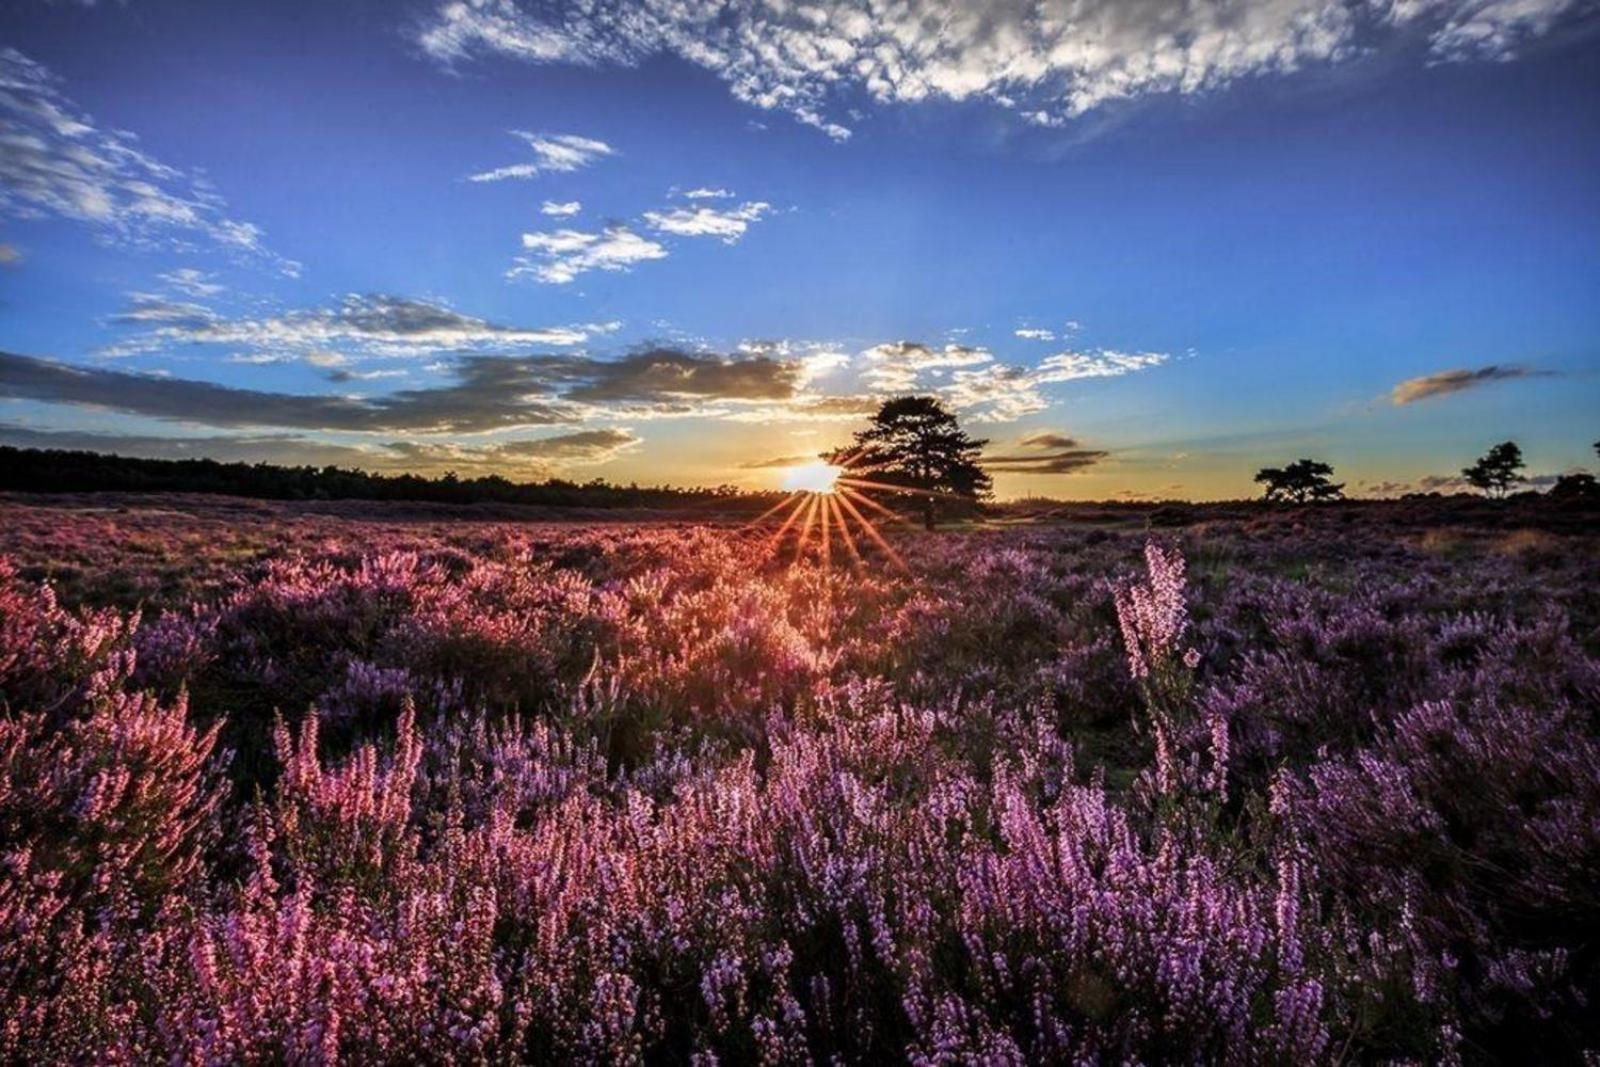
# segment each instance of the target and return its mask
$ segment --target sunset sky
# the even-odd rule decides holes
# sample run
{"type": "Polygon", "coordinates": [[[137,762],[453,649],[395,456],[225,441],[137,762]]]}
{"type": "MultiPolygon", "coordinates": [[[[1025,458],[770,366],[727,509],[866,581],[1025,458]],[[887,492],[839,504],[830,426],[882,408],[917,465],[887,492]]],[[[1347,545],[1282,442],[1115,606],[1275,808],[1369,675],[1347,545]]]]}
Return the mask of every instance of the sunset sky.
{"type": "Polygon", "coordinates": [[[0,9],[0,443],[473,474],[776,487],[783,463],[842,442],[884,395],[938,393],[989,446],[1000,497],[1250,496],[1254,469],[1308,455],[1326,460],[1361,495],[1440,485],[1497,440],[1516,438],[1538,477],[1593,466],[1600,429],[1600,13],[1582,0],[1269,0],[1254,4],[1115,0],[996,2],[640,3],[16,1],[0,9]]]}

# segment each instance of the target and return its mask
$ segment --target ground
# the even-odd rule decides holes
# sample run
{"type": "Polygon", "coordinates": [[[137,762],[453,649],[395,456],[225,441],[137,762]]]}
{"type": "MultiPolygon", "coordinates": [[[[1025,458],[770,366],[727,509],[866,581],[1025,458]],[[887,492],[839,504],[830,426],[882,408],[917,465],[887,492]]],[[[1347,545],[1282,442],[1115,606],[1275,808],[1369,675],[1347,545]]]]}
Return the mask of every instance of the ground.
{"type": "Polygon", "coordinates": [[[1600,1045],[1592,1014],[1600,930],[1600,539],[1586,515],[1536,502],[1409,501],[1281,510],[1254,505],[1021,505],[948,531],[884,530],[907,569],[865,544],[859,567],[836,547],[831,568],[731,516],[634,515],[599,519],[392,505],[104,495],[0,500],[0,906],[3,1057],[67,1061],[110,1056],[385,1060],[424,1048],[437,1059],[1106,1060],[1575,1059],[1600,1045]]]}

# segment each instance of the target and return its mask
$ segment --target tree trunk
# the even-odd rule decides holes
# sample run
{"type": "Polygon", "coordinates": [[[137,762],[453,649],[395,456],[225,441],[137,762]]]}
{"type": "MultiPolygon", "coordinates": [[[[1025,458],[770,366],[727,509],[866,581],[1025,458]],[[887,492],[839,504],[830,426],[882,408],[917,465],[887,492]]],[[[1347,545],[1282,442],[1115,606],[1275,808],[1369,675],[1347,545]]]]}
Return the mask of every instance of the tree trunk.
{"type": "Polygon", "coordinates": [[[935,501],[930,497],[924,498],[923,514],[925,529],[931,531],[935,529],[935,501]]]}

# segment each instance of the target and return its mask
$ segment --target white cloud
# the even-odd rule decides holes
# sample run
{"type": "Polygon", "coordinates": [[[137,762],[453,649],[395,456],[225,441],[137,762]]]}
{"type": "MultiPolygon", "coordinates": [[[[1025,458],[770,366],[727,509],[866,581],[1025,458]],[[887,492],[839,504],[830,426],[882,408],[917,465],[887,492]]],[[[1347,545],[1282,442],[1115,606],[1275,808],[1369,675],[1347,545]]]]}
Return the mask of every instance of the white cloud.
{"type": "Polygon", "coordinates": [[[528,179],[547,172],[573,172],[603,158],[614,154],[614,149],[603,141],[573,134],[540,134],[513,129],[512,135],[524,141],[533,151],[535,158],[532,162],[517,163],[470,175],[468,180],[477,183],[494,182],[511,179],[528,179]]]}
{"type": "Polygon", "coordinates": [[[1052,330],[1041,328],[1017,328],[1014,332],[1015,336],[1021,339],[1047,341],[1052,341],[1056,339],[1056,335],[1052,330]]]}
{"type": "Polygon", "coordinates": [[[567,229],[551,232],[525,233],[522,237],[523,248],[533,255],[517,257],[516,264],[507,272],[509,277],[532,275],[540,281],[551,284],[568,284],[581,274],[594,270],[626,272],[636,263],[667,257],[667,250],[658,243],[635,233],[625,225],[616,224],[596,233],[567,229]]]}
{"type": "Polygon", "coordinates": [[[861,354],[867,365],[861,377],[873,389],[884,392],[900,392],[914,388],[924,372],[947,368],[968,367],[992,362],[993,356],[985,349],[957,344],[949,344],[939,348],[917,342],[901,341],[879,344],[866,350],[861,354]]]}
{"type": "Polygon", "coordinates": [[[579,213],[582,208],[581,202],[576,200],[564,202],[558,202],[547,200],[541,205],[541,214],[552,217],[570,217],[579,213]]]}
{"type": "Polygon", "coordinates": [[[101,130],[58,89],[59,81],[45,67],[12,48],[0,47],[0,213],[27,218],[55,215],[88,224],[106,238],[138,245],[182,245],[198,234],[226,250],[262,257],[289,275],[298,274],[298,265],[266,251],[258,226],[226,216],[226,202],[203,180],[159,161],[138,147],[135,136],[122,130],[101,130]]]}
{"type": "Polygon", "coordinates": [[[222,293],[225,287],[210,280],[211,276],[204,272],[194,268],[179,268],[158,275],[159,279],[166,283],[170,288],[186,295],[199,298],[211,297],[222,293]]]}
{"type": "Polygon", "coordinates": [[[618,324],[542,327],[513,327],[466,315],[440,303],[381,294],[349,295],[333,307],[299,309],[266,316],[228,318],[199,303],[137,293],[130,295],[130,306],[113,318],[113,324],[141,327],[144,331],[100,351],[101,356],[127,356],[187,345],[216,345],[244,351],[246,362],[278,362],[302,358],[320,368],[342,366],[352,357],[427,357],[443,352],[517,352],[532,345],[566,347],[582,344],[593,334],[612,332],[618,324]]]}
{"type": "Polygon", "coordinates": [[[711,4],[680,0],[437,0],[438,7],[418,37],[425,52],[448,64],[489,53],[537,63],[636,64],[653,55],[673,54],[716,73],[739,100],[766,110],[781,110],[841,141],[851,132],[828,114],[838,108],[841,89],[863,92],[879,103],[984,98],[1042,125],[1057,125],[1107,101],[1163,92],[1198,93],[1244,78],[1338,62],[1402,36],[1422,36],[1437,59],[1508,58],[1526,41],[1548,32],[1587,0],[1196,0],[1183,4],[1159,0],[814,0],[806,3],[711,4]]]}
{"type": "Polygon", "coordinates": [[[709,236],[718,238],[728,244],[735,244],[744,236],[750,224],[759,220],[772,209],[770,204],[758,201],[745,203],[736,208],[721,210],[707,206],[673,208],[665,211],[646,211],[643,218],[656,231],[680,236],[709,236]]]}
{"type": "Polygon", "coordinates": [[[732,198],[734,194],[730,191],[720,188],[698,187],[681,193],[684,198],[693,200],[708,199],[727,199],[732,198]]]}
{"type": "Polygon", "coordinates": [[[958,369],[951,373],[951,382],[939,390],[955,407],[973,412],[978,421],[1009,421],[1047,409],[1050,403],[1040,389],[1046,385],[1091,378],[1119,377],[1165,364],[1169,358],[1163,353],[1128,353],[1111,350],[1097,350],[1090,352],[1064,352],[1047,357],[1035,368],[995,363],[972,369],[958,369]]]}
{"type": "Polygon", "coordinates": [[[1064,352],[1045,358],[1036,373],[1041,382],[1062,382],[1090,378],[1115,377],[1161,365],[1168,361],[1168,355],[1161,353],[1131,353],[1102,349],[1086,353],[1064,352]]]}

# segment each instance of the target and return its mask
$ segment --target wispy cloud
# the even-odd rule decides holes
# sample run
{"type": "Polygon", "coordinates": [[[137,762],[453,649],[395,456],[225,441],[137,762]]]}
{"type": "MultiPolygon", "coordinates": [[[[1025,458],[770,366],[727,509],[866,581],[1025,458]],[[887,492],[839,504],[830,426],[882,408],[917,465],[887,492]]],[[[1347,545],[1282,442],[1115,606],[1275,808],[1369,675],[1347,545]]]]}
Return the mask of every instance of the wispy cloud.
{"type": "Polygon", "coordinates": [[[163,163],[141,149],[132,133],[102,129],[61,92],[58,81],[45,67],[12,48],[0,47],[0,211],[18,217],[58,216],[85,223],[106,239],[141,245],[183,245],[197,235],[226,250],[257,257],[292,275],[298,273],[298,265],[266,250],[259,227],[228,216],[225,202],[205,180],[163,163]]]}
{"type": "Polygon", "coordinates": [[[767,202],[754,201],[724,210],[708,206],[682,207],[644,213],[645,222],[659,232],[680,236],[697,237],[705,236],[716,237],[728,244],[738,243],[751,225],[773,209],[767,202]]]}
{"type": "Polygon", "coordinates": [[[515,264],[507,273],[508,277],[532,276],[547,284],[568,284],[580,275],[594,270],[625,272],[640,262],[665,258],[668,253],[664,246],[655,241],[637,234],[624,224],[613,224],[596,233],[567,229],[551,232],[524,233],[522,237],[523,248],[532,255],[517,257],[515,264]]]}
{"type": "Polygon", "coordinates": [[[1391,398],[1395,405],[1406,405],[1430,398],[1461,392],[1495,382],[1540,376],[1541,372],[1515,365],[1488,365],[1477,369],[1453,369],[1405,380],[1392,387],[1391,398]]]}
{"type": "Polygon", "coordinates": [[[1056,432],[1040,432],[1022,438],[1018,444],[1018,451],[996,455],[984,455],[982,463],[990,472],[1046,475],[1074,473],[1096,465],[1110,454],[1106,451],[1083,447],[1075,438],[1056,432]]]}
{"type": "Polygon", "coordinates": [[[1015,329],[1014,334],[1017,338],[1028,340],[1051,341],[1056,340],[1056,334],[1051,330],[1043,328],[1031,328],[1025,327],[1015,329]]]}
{"type": "Polygon", "coordinates": [[[565,347],[582,344],[596,334],[612,332],[616,323],[543,327],[510,326],[461,313],[441,303],[386,294],[350,294],[335,306],[292,310],[265,316],[227,317],[195,301],[138,293],[131,295],[128,307],[111,320],[114,324],[146,328],[102,350],[101,355],[124,356],[166,350],[178,345],[218,345],[244,349],[263,358],[257,362],[303,358],[311,351],[338,350],[342,356],[421,357],[465,351],[500,352],[536,345],[565,347]]]}
{"type": "Polygon", "coordinates": [[[540,210],[543,215],[554,217],[570,217],[579,213],[582,208],[581,202],[576,200],[564,202],[558,202],[547,200],[542,205],[540,210]]]}
{"type": "Polygon", "coordinates": [[[1024,4],[986,0],[915,0],[867,7],[853,0],[820,0],[805,4],[698,4],[668,0],[440,0],[418,35],[423,51],[449,64],[480,55],[504,55],[535,63],[636,64],[654,55],[673,54],[716,73],[737,99],[758,108],[783,111],[841,141],[852,132],[834,118],[842,91],[862,92],[879,103],[983,98],[1039,124],[1055,125],[1112,100],[1162,93],[1198,94],[1245,78],[1334,63],[1420,34],[1428,41],[1434,61],[1511,58],[1526,41],[1547,33],[1587,5],[1584,0],[1278,0],[1267,2],[1130,3],[1126,0],[1033,0],[1024,4]]]}
{"type": "Polygon", "coordinates": [[[732,192],[723,188],[703,187],[699,187],[685,191],[681,194],[684,198],[692,200],[717,199],[729,199],[735,196],[732,192]]]}
{"type": "Polygon", "coordinates": [[[211,280],[211,275],[195,268],[184,267],[159,274],[159,279],[172,289],[185,295],[198,298],[213,297],[223,292],[226,287],[211,280]]]}
{"type": "Polygon", "coordinates": [[[614,154],[614,149],[604,141],[572,134],[543,134],[514,130],[511,134],[526,143],[535,155],[532,161],[517,163],[470,175],[468,181],[479,183],[529,179],[548,172],[572,172],[587,166],[600,159],[614,154]]]}

